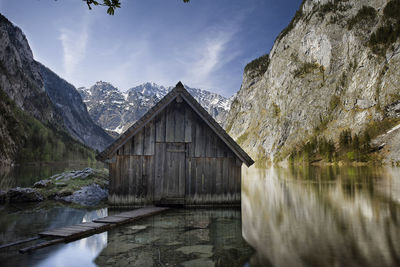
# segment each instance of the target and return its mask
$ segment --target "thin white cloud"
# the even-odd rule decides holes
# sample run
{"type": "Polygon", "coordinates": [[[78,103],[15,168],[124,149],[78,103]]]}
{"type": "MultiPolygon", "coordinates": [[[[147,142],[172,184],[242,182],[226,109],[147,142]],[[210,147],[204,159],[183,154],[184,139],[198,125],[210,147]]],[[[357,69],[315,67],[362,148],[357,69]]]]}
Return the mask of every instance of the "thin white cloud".
{"type": "MultiPolygon", "coordinates": [[[[204,89],[215,87],[217,84],[221,84],[220,78],[216,75],[217,71],[223,68],[227,64],[233,60],[239,55],[240,51],[234,49],[231,42],[234,41],[235,35],[240,31],[242,19],[241,18],[222,24],[218,27],[209,29],[210,30],[204,32],[196,42],[194,52],[193,49],[186,52],[193,55],[184,57],[186,59],[191,58],[185,62],[185,68],[186,72],[184,77],[185,81],[190,82],[193,86],[200,87],[204,89]]],[[[220,89],[222,94],[223,88],[218,88],[220,89]]]]}
{"type": "Polygon", "coordinates": [[[59,39],[61,42],[63,50],[63,60],[64,74],[67,79],[72,78],[80,62],[84,59],[87,48],[89,36],[89,31],[90,23],[88,17],[85,17],[83,24],[75,25],[75,29],[67,28],[61,28],[60,31],[59,39]]]}

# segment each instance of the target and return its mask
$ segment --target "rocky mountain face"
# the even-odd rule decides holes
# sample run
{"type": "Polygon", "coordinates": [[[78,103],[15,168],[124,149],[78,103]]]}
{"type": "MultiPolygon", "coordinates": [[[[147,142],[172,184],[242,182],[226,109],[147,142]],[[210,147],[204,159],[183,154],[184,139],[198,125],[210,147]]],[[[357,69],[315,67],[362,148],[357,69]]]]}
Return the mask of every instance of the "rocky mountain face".
{"type": "Polygon", "coordinates": [[[7,18],[0,14],[0,87],[17,106],[23,110],[29,113],[39,120],[47,123],[57,124],[59,118],[46,92],[37,62],[33,59],[33,55],[26,38],[22,31],[11,23],[7,18]]]}
{"type": "MultiPolygon", "coordinates": [[[[373,138],[389,130],[400,122],[400,0],[305,0],[289,25],[277,38],[269,54],[255,60],[247,65],[244,72],[242,86],[231,106],[226,125],[227,131],[254,157],[282,161],[316,137],[322,137],[332,141],[337,145],[342,132],[349,129],[353,135],[358,134],[373,138]]],[[[387,163],[400,161],[399,153],[392,153],[394,148],[382,140],[384,159],[387,163]]],[[[392,134],[400,135],[396,127],[391,135],[391,140],[398,140],[392,134]]]]}
{"type": "Polygon", "coordinates": [[[96,148],[103,148],[111,139],[98,127],[91,120],[87,113],[79,94],[74,89],[52,72],[34,60],[33,55],[26,38],[22,31],[11,23],[7,18],[0,14],[0,134],[0,162],[12,162],[16,160],[61,160],[76,153],[85,158],[94,154],[75,140],[83,141],[87,145],[96,148]],[[89,141],[88,135],[98,139],[108,138],[104,141],[96,142],[89,141]],[[66,109],[61,107],[60,105],[70,106],[66,109]]]}
{"type": "Polygon", "coordinates": [[[71,136],[82,143],[87,145],[92,148],[101,151],[113,141],[113,138],[106,133],[102,128],[93,122],[80,95],[74,86],[68,83],[42,64],[38,63],[40,67],[40,73],[43,79],[45,89],[56,109],[63,119],[64,125],[71,136]]]}
{"type": "MultiPolygon", "coordinates": [[[[109,83],[100,81],[88,89],[83,87],[77,88],[86,105],[90,115],[95,122],[109,132],[114,132],[116,137],[122,133],[145,114],[145,112],[153,106],[173,88],[172,86],[168,87],[161,86],[154,83],[147,83],[131,88],[125,92],[120,91],[109,83]]],[[[203,107],[220,123],[224,122],[230,106],[230,99],[208,91],[192,88],[185,86],[186,88],[203,107]]]]}

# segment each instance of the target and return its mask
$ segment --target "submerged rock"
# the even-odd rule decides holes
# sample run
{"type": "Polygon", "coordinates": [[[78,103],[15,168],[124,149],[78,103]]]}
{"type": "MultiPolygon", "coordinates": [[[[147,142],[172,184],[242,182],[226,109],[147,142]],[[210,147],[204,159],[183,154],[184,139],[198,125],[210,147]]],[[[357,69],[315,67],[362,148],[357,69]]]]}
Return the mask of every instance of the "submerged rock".
{"type": "Polygon", "coordinates": [[[104,189],[103,189],[97,184],[93,184],[91,185],[82,187],[80,190],[76,191],[71,195],[65,197],[59,198],[67,202],[70,202],[82,205],[91,206],[97,205],[98,204],[102,201],[108,197],[108,190],[104,189]]]}
{"type": "Polygon", "coordinates": [[[7,194],[7,198],[10,203],[25,202],[38,202],[43,200],[43,196],[33,189],[31,188],[26,188],[16,187],[18,188],[13,188],[8,191],[7,194]]]}

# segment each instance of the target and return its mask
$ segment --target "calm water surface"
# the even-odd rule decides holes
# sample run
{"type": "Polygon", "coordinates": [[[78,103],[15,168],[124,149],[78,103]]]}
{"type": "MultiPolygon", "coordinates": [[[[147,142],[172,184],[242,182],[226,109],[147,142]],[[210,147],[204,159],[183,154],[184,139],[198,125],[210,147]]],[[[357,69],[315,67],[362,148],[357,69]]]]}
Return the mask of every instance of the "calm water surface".
{"type": "Polygon", "coordinates": [[[400,266],[400,169],[381,169],[362,167],[337,167],[323,168],[312,167],[308,168],[282,169],[271,168],[266,170],[248,169],[242,184],[242,228],[244,239],[258,251],[251,258],[250,265],[271,266],[400,266]]]}
{"type": "MultiPolygon", "coordinates": [[[[203,209],[174,209],[168,212],[77,241],[42,249],[27,255],[20,255],[14,250],[0,251],[0,266],[245,266],[400,266],[400,169],[389,168],[345,167],[297,168],[243,169],[242,196],[242,209],[221,209],[217,210],[203,209]]],[[[105,208],[83,209],[57,204],[41,203],[22,208],[21,206],[0,206],[0,244],[32,236],[42,230],[88,221],[117,212],[105,208]]]]}

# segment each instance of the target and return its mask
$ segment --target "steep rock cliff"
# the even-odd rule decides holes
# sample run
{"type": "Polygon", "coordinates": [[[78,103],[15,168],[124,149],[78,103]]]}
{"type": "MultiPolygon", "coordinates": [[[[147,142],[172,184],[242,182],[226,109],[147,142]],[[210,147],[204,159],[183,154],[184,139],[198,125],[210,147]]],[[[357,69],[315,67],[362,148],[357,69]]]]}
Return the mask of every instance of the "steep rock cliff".
{"type": "Polygon", "coordinates": [[[85,107],[77,91],[49,70],[34,60],[33,55],[26,38],[22,31],[11,23],[7,18],[0,14],[0,155],[0,162],[8,163],[18,161],[50,161],[66,159],[73,157],[86,159],[90,157],[94,158],[94,153],[87,147],[76,141],[80,141],[86,145],[101,149],[111,140],[103,130],[95,125],[88,115],[85,107]],[[96,139],[109,138],[105,141],[98,143],[88,139],[94,135],[96,139]],[[63,109],[60,105],[69,106],[63,109]]]}
{"type": "MultiPolygon", "coordinates": [[[[311,138],[317,136],[322,136],[337,143],[341,132],[347,128],[354,134],[361,133],[369,127],[394,126],[400,116],[400,0],[375,0],[305,0],[289,25],[277,38],[269,54],[249,63],[245,69],[242,86],[232,104],[226,129],[253,157],[283,160],[311,138]]],[[[400,160],[389,156],[386,161],[395,161],[400,160]]]]}
{"type": "Polygon", "coordinates": [[[40,69],[40,73],[43,79],[45,89],[59,114],[61,114],[65,126],[71,136],[82,143],[87,145],[92,148],[101,151],[114,140],[101,127],[94,123],[87,110],[86,106],[83,102],[81,96],[73,85],[62,79],[56,74],[46,67],[39,63],[40,69]]]}
{"type": "Polygon", "coordinates": [[[17,27],[12,24],[7,18],[0,14],[0,87],[18,107],[32,115],[39,120],[45,123],[51,123],[60,127],[63,125],[59,123],[59,118],[45,90],[38,63],[34,60],[33,55],[27,40],[23,32],[17,27]]]}

